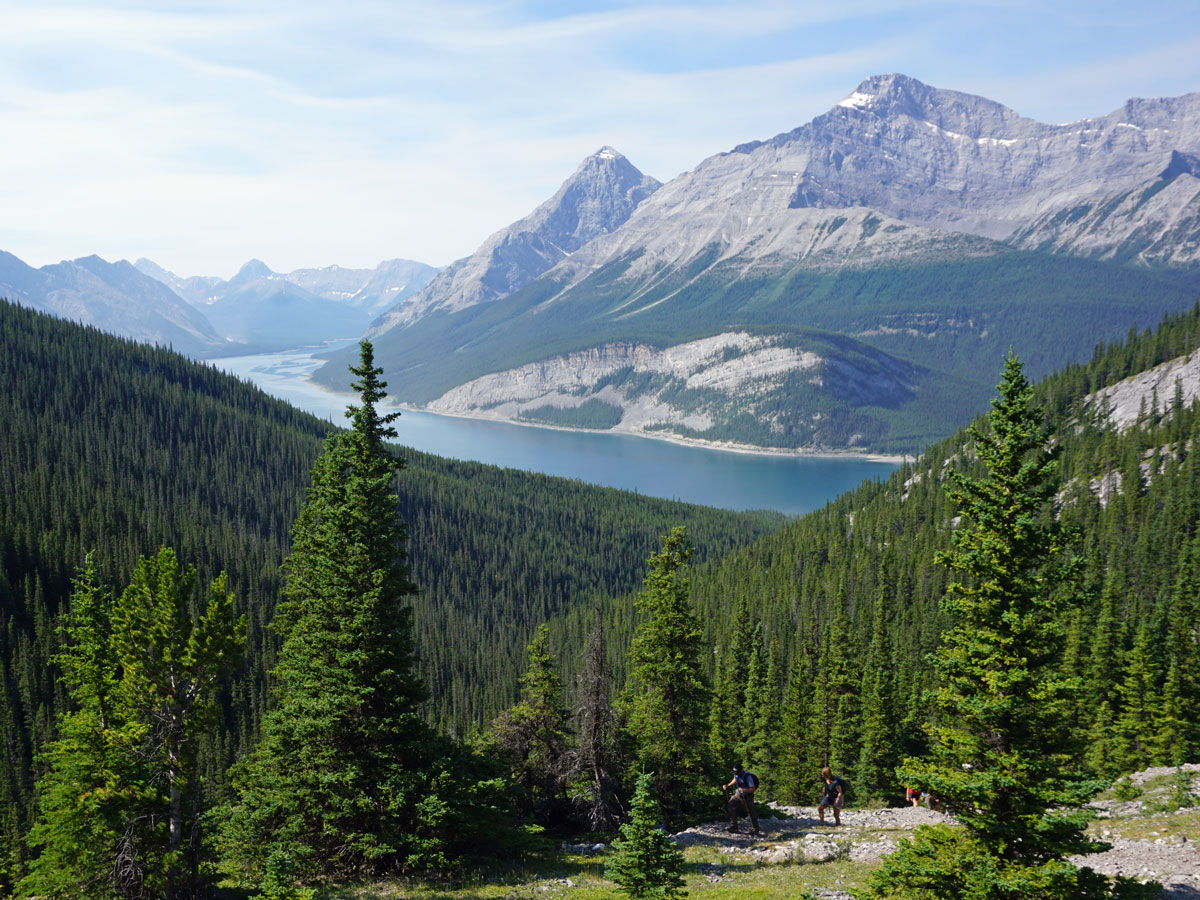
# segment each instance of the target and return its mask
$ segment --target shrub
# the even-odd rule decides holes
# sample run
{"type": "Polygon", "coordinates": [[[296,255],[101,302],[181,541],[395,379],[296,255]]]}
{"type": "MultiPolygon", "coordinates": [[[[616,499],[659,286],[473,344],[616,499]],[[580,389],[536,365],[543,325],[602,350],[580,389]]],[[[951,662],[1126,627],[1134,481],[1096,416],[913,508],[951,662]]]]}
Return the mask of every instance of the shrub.
{"type": "Polygon", "coordinates": [[[620,837],[613,842],[613,855],[606,866],[606,876],[616,882],[622,890],[635,900],[646,898],[660,898],[670,900],[686,896],[685,883],[681,873],[683,859],[682,854],[658,824],[659,810],[651,789],[651,776],[645,772],[638,779],[632,803],[631,822],[621,826],[620,837]]]}

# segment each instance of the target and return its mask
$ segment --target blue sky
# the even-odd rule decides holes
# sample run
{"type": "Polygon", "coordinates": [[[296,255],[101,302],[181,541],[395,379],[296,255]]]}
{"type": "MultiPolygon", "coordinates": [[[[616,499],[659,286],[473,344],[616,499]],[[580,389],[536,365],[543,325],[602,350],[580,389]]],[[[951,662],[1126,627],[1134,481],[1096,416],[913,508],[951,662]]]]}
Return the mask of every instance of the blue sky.
{"type": "Polygon", "coordinates": [[[182,275],[230,275],[251,256],[279,271],[332,264],[371,267],[384,258],[408,257],[440,265],[471,252],[487,235],[528,212],[557,188],[584,156],[609,143],[644,171],[665,180],[736,144],[789,130],[830,108],[869,75],[899,70],[934,85],[988,96],[1041,121],[1060,122],[1107,113],[1132,96],[1165,96],[1200,91],[1200,0],[1130,3],[1039,0],[845,0],[822,2],[600,3],[342,0],[335,2],[105,3],[5,0],[0,15],[0,247],[37,266],[93,253],[112,259],[147,256],[182,275]]]}

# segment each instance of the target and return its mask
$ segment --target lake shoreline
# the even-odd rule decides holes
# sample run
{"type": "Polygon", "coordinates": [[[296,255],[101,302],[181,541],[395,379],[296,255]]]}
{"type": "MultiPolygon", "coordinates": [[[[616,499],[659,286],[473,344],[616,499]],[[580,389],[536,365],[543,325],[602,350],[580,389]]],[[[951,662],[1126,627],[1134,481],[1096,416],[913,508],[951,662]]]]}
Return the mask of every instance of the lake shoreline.
{"type": "MultiPolygon", "coordinates": [[[[401,404],[388,397],[380,405],[380,410],[406,414],[397,424],[397,444],[414,452],[561,477],[667,499],[734,510],[768,509],[793,517],[822,507],[835,497],[870,480],[887,478],[904,457],[853,451],[832,451],[824,448],[782,449],[698,440],[673,434],[579,428],[508,420],[497,415],[458,415],[428,410],[416,404],[401,404]]],[[[318,417],[333,427],[345,425],[345,408],[358,402],[357,394],[332,389],[308,377],[320,362],[313,358],[314,348],[299,348],[289,351],[218,358],[207,363],[257,385],[262,390],[318,417]]]]}
{"type": "MultiPolygon", "coordinates": [[[[838,450],[818,448],[771,448],[728,441],[713,441],[664,432],[611,429],[592,429],[516,420],[505,416],[496,416],[479,413],[446,412],[403,403],[385,401],[385,405],[398,410],[452,418],[502,423],[517,426],[586,434],[624,436],[663,441],[679,445],[740,454],[821,459],[852,460],[900,465],[915,460],[916,456],[883,454],[868,451],[838,450]]],[[[310,381],[315,387],[325,387],[318,383],[310,381]]]]}
{"type": "MultiPolygon", "coordinates": [[[[733,453],[770,457],[846,460],[901,465],[916,459],[914,455],[877,453],[872,451],[840,450],[824,448],[773,448],[730,441],[713,441],[665,432],[649,432],[640,430],[592,429],[524,421],[485,413],[446,412],[384,398],[383,405],[392,409],[450,418],[499,423],[525,427],[583,434],[625,436],[662,441],[682,446],[733,453]]],[[[300,374],[301,380],[308,386],[333,398],[342,397],[352,404],[358,398],[352,393],[335,390],[311,378],[318,365],[314,365],[311,371],[300,374]]],[[[310,353],[315,363],[315,348],[297,348],[292,351],[279,351],[310,353]]],[[[228,362],[229,357],[208,361],[212,364],[228,362]]]]}

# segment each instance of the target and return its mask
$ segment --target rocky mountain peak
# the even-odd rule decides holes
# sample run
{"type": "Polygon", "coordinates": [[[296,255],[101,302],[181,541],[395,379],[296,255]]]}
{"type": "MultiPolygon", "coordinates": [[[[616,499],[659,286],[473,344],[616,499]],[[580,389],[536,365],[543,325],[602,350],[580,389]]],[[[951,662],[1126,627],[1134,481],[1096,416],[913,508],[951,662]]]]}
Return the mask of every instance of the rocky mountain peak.
{"type": "Polygon", "coordinates": [[[931,91],[930,87],[915,79],[899,73],[891,73],[871,76],[865,79],[845,98],[837,105],[842,108],[863,109],[893,108],[897,105],[918,105],[931,91]]]}
{"type": "Polygon", "coordinates": [[[147,291],[160,292],[164,286],[159,282],[142,273],[126,260],[110,262],[95,254],[78,258],[65,265],[70,265],[110,282],[130,286],[136,284],[139,292],[143,293],[147,291]]]}
{"type": "Polygon", "coordinates": [[[625,156],[617,150],[609,145],[605,145],[585,159],[579,168],[582,168],[592,161],[616,161],[620,160],[628,162],[625,156]]]}
{"type": "Polygon", "coordinates": [[[564,187],[574,182],[597,177],[607,173],[618,175],[624,179],[634,183],[640,183],[645,177],[626,157],[614,148],[606,145],[583,159],[575,171],[564,183],[564,187]]]}
{"type": "Polygon", "coordinates": [[[933,87],[909,76],[894,73],[868,77],[830,113],[848,110],[886,120],[895,120],[902,117],[928,123],[941,129],[973,138],[1011,136],[1011,132],[1036,123],[1019,115],[1002,104],[976,95],[933,87]]]}
{"type": "Polygon", "coordinates": [[[523,231],[537,232],[568,254],[600,235],[608,233],[624,222],[638,205],[662,185],[657,180],[642,173],[623,154],[611,147],[605,146],[586,158],[555,194],[528,217],[512,226],[523,231]]]}
{"type": "Polygon", "coordinates": [[[251,259],[241,267],[238,272],[228,283],[233,286],[239,286],[276,275],[265,263],[257,259],[251,259]]]}
{"type": "Polygon", "coordinates": [[[169,284],[169,279],[178,277],[152,260],[145,257],[140,257],[132,264],[141,272],[161,282],[169,284]]]}
{"type": "Polygon", "coordinates": [[[421,292],[393,308],[372,326],[368,334],[376,336],[398,325],[407,325],[433,309],[456,310],[498,299],[515,291],[595,239],[617,230],[643,201],[661,187],[660,181],[642,173],[620,152],[608,145],[587,156],[552,196],[526,216],[492,235],[471,255],[446,266],[421,292]]]}

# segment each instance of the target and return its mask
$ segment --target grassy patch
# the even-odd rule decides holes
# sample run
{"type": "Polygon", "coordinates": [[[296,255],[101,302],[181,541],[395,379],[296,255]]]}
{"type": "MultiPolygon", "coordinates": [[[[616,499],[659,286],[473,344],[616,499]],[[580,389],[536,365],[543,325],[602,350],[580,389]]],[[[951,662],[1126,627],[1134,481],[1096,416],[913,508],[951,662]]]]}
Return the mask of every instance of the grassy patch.
{"type": "Polygon", "coordinates": [[[1104,819],[1091,823],[1088,833],[1101,838],[1116,837],[1134,840],[1153,840],[1159,838],[1185,838],[1189,841],[1200,841],[1200,809],[1190,808],[1171,812],[1104,819]]]}
{"type": "MultiPolygon", "coordinates": [[[[569,897],[573,900],[609,900],[625,896],[602,874],[607,853],[593,856],[567,856],[528,865],[505,873],[477,873],[453,883],[404,879],[331,887],[318,891],[318,900],[514,900],[518,898],[544,898],[569,897]]],[[[746,857],[732,856],[710,847],[695,847],[685,850],[685,874],[689,896],[717,900],[791,898],[812,890],[849,890],[864,883],[877,864],[845,861],[760,864],[746,857]]]]}

